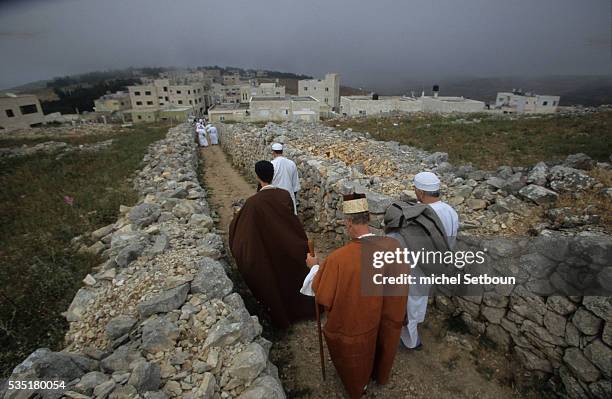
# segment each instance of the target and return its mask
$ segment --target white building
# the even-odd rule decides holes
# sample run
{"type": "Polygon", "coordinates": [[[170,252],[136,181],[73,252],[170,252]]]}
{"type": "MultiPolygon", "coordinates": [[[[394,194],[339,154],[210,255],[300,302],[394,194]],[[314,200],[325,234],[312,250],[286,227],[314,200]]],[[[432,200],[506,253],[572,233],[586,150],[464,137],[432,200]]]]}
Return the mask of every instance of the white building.
{"type": "Polygon", "coordinates": [[[340,110],[341,114],[347,116],[362,116],[382,114],[394,112],[410,113],[417,112],[442,113],[450,113],[454,112],[463,113],[482,112],[485,108],[484,102],[468,99],[461,97],[443,97],[438,95],[438,91],[436,86],[433,96],[410,97],[402,96],[378,96],[376,93],[369,96],[342,96],[340,110]]]}
{"type": "Polygon", "coordinates": [[[276,85],[278,84],[273,82],[271,83],[261,83],[258,85],[253,84],[251,85],[245,85],[240,87],[241,94],[241,98],[240,102],[244,103],[248,103],[252,97],[285,97],[285,86],[276,85]]]}
{"type": "Polygon", "coordinates": [[[340,114],[347,116],[361,116],[381,114],[396,112],[419,112],[422,108],[422,103],[420,99],[411,97],[389,96],[382,96],[373,95],[369,96],[341,96],[340,114]]]}
{"type": "Polygon", "coordinates": [[[0,96],[0,133],[14,130],[39,126],[45,123],[45,117],[38,99],[35,95],[18,95],[7,93],[0,96]]]}
{"type": "Polygon", "coordinates": [[[288,96],[280,97],[252,97],[248,104],[219,104],[212,107],[207,111],[211,121],[216,122],[261,122],[274,121],[278,122],[287,121],[296,121],[315,122],[320,119],[320,102],[312,97],[288,96]]]}
{"type": "Polygon", "coordinates": [[[520,91],[514,91],[512,92],[501,92],[497,94],[495,108],[507,113],[516,113],[520,114],[525,113],[533,113],[548,114],[557,112],[560,100],[560,96],[539,95],[528,93],[524,93],[520,91]]]}
{"type": "Polygon", "coordinates": [[[321,113],[339,112],[340,108],[340,75],[336,73],[329,73],[331,74],[326,74],[324,79],[300,80],[298,82],[298,96],[302,97],[307,96],[313,97],[321,103],[321,113]]]}
{"type": "Polygon", "coordinates": [[[167,114],[171,111],[172,115],[177,114],[176,110],[180,109],[182,113],[194,115],[202,115],[206,111],[207,105],[210,101],[204,85],[204,83],[178,84],[172,84],[169,79],[156,79],[146,84],[138,85],[128,87],[131,105],[131,111],[134,122],[145,121],[152,121],[156,120],[163,114],[167,114]]]}

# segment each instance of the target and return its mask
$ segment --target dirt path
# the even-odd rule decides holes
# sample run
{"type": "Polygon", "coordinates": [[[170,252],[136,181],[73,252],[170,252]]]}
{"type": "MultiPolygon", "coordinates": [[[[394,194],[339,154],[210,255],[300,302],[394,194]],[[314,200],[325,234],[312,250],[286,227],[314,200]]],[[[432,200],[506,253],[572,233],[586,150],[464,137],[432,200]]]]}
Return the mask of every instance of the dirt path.
{"type": "MultiPolygon", "coordinates": [[[[423,350],[417,352],[400,349],[395,361],[390,383],[384,387],[372,386],[367,393],[366,398],[484,398],[499,399],[523,397],[523,395],[509,386],[515,381],[524,379],[524,375],[515,375],[519,370],[508,357],[482,346],[474,337],[446,330],[449,323],[431,311],[420,330],[424,344],[423,350]]],[[[272,361],[279,367],[279,374],[289,398],[345,398],[344,390],[327,353],[326,358],[327,380],[323,383],[320,373],[318,343],[314,322],[298,323],[285,332],[273,331],[263,322],[267,335],[274,343],[271,354],[272,361]]],[[[204,181],[209,192],[209,202],[219,216],[218,228],[226,232],[233,215],[232,202],[241,198],[247,198],[255,193],[255,187],[248,183],[231,165],[220,148],[216,146],[206,148],[201,151],[204,181]]],[[[245,301],[252,312],[259,313],[254,302],[238,276],[234,275],[238,290],[246,297],[245,301]]]]}

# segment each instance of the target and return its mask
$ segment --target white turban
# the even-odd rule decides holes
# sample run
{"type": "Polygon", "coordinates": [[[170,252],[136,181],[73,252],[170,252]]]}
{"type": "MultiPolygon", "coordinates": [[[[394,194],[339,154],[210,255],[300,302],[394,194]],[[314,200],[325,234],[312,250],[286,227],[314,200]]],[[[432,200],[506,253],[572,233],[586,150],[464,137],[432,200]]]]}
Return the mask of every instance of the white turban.
{"type": "Polygon", "coordinates": [[[415,175],[414,180],[414,184],[416,188],[424,191],[431,192],[435,192],[440,190],[440,181],[438,177],[434,173],[430,172],[422,172],[415,175]]]}
{"type": "Polygon", "coordinates": [[[271,147],[272,150],[275,151],[282,151],[283,149],[283,145],[279,143],[273,143],[271,147]]]}

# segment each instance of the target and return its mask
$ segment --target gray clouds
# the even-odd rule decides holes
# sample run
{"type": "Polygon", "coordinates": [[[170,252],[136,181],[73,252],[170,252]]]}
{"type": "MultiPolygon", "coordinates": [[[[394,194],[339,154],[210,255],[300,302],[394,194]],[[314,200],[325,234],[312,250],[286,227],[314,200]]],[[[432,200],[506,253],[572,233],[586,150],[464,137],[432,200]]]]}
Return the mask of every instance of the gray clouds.
{"type": "Polygon", "coordinates": [[[569,74],[609,74],[612,70],[610,0],[386,0],[368,1],[342,0],[243,0],[221,1],[195,0],[104,0],[59,0],[10,3],[0,7],[0,88],[35,80],[87,71],[135,66],[170,66],[227,65],[280,70],[316,75],[331,71],[340,72],[344,83],[366,87],[387,87],[395,82],[414,82],[458,76],[475,77],[554,75],[569,74]]]}

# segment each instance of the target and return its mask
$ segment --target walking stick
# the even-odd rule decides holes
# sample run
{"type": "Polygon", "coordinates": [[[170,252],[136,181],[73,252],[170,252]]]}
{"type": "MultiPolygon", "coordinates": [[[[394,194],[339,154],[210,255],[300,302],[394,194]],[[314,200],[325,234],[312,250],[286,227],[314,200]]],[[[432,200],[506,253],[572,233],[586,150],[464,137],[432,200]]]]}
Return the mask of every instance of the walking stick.
{"type": "MultiPolygon", "coordinates": [[[[323,382],[326,378],[325,365],[325,360],[323,342],[322,329],[321,324],[320,311],[319,306],[316,300],[316,294],[315,297],[315,311],[317,327],[319,347],[321,367],[323,382]]],[[[310,255],[314,257],[315,256],[314,243],[312,240],[308,240],[308,247],[310,255]]]]}

